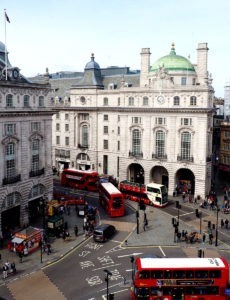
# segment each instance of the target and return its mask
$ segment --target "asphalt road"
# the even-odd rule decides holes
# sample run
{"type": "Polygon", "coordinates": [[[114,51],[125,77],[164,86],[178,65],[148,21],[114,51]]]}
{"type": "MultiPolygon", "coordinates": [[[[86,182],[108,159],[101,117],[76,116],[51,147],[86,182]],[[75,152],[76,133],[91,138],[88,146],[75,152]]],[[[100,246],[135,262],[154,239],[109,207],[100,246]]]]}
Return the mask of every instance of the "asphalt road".
{"type": "MultiPolygon", "coordinates": [[[[122,218],[111,219],[103,209],[99,207],[101,221],[110,223],[115,225],[118,230],[117,234],[108,242],[100,244],[93,242],[92,238],[86,240],[80,245],[60,260],[39,271],[30,274],[26,277],[20,278],[16,281],[0,287],[0,296],[4,297],[8,300],[52,299],[59,300],[67,299],[102,300],[106,299],[107,288],[105,280],[106,274],[104,270],[108,270],[113,274],[109,278],[109,292],[114,293],[116,299],[124,300],[130,299],[129,288],[132,276],[132,268],[130,260],[130,256],[145,256],[170,257],[192,257],[197,256],[197,248],[193,246],[182,246],[177,244],[165,246],[149,246],[143,247],[141,243],[126,247],[124,242],[129,236],[136,224],[135,210],[136,204],[135,202],[132,209],[129,204],[126,208],[126,215],[122,218]]],[[[187,206],[182,204],[179,214],[180,226],[185,222],[190,223],[199,228],[200,221],[195,215],[195,206],[187,206]]],[[[90,205],[97,205],[98,201],[98,197],[96,193],[91,193],[77,190],[76,195],[85,195],[85,196],[90,205]]],[[[207,229],[207,222],[209,219],[214,223],[216,216],[214,211],[210,216],[209,211],[202,211],[202,231],[207,229]]],[[[173,217],[178,217],[178,212],[173,201],[163,210],[170,220],[173,217]]],[[[219,231],[219,238],[229,243],[229,234],[225,229],[219,231]]],[[[228,249],[218,250],[230,263],[230,253],[228,249]]],[[[210,256],[217,254],[212,249],[207,251],[210,256]]],[[[157,215],[158,209],[155,209],[153,214],[157,215]]],[[[142,234],[137,237],[142,239],[142,234]]]]}

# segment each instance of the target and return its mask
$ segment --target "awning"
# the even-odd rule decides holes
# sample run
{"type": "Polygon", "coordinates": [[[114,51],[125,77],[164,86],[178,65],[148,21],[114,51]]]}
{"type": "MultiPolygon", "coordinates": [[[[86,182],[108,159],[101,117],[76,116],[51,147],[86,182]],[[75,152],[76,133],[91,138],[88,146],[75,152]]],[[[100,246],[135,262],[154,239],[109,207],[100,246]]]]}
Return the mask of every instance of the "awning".
{"type": "Polygon", "coordinates": [[[13,243],[21,244],[24,240],[24,239],[18,237],[14,237],[11,241],[13,243]]]}

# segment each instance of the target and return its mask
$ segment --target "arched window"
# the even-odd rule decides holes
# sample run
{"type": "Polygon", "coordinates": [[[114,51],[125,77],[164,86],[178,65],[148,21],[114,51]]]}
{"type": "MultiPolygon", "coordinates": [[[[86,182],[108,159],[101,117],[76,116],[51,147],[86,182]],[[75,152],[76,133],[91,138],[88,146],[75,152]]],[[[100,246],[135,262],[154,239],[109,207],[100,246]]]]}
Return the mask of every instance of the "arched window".
{"type": "Polygon", "coordinates": [[[181,135],[181,156],[182,160],[190,160],[191,150],[191,133],[187,132],[183,132],[181,135]]]}
{"type": "Polygon", "coordinates": [[[6,164],[6,178],[11,178],[15,176],[16,174],[16,170],[15,153],[15,144],[11,142],[6,145],[6,154],[5,158],[6,164]]]}
{"type": "Polygon", "coordinates": [[[18,204],[20,204],[20,201],[21,197],[20,193],[16,192],[14,192],[9,194],[8,194],[3,202],[2,209],[10,208],[18,204]]]}
{"type": "Polygon", "coordinates": [[[156,133],[156,157],[163,158],[165,153],[165,132],[161,130],[158,130],[156,133]]]}
{"type": "Polygon", "coordinates": [[[82,128],[82,146],[84,147],[88,147],[89,132],[88,127],[87,125],[83,125],[82,128]]]}
{"type": "Polygon", "coordinates": [[[7,94],[6,97],[6,107],[13,107],[13,95],[11,94],[7,94]]]}
{"type": "Polygon", "coordinates": [[[174,99],[174,104],[175,106],[180,105],[180,98],[177,96],[176,96],[172,99],[174,99]]]}
{"type": "Polygon", "coordinates": [[[129,97],[128,102],[129,100],[128,105],[130,106],[134,106],[134,97],[129,97]]]}
{"type": "Polygon", "coordinates": [[[193,106],[197,105],[197,101],[196,96],[191,96],[190,99],[190,105],[193,106]]]}
{"type": "Polygon", "coordinates": [[[32,171],[38,171],[39,169],[40,164],[39,164],[40,144],[40,143],[39,139],[33,139],[32,142],[32,171]]]}
{"type": "Polygon", "coordinates": [[[132,132],[132,149],[133,155],[140,155],[141,153],[141,133],[139,129],[134,129],[132,132]]]}
{"type": "Polygon", "coordinates": [[[143,106],[148,106],[149,105],[149,101],[148,97],[144,96],[146,97],[143,97],[143,106]]]}
{"type": "Polygon", "coordinates": [[[24,107],[29,107],[29,106],[30,102],[29,104],[30,99],[29,95],[24,95],[23,99],[24,107]]]}

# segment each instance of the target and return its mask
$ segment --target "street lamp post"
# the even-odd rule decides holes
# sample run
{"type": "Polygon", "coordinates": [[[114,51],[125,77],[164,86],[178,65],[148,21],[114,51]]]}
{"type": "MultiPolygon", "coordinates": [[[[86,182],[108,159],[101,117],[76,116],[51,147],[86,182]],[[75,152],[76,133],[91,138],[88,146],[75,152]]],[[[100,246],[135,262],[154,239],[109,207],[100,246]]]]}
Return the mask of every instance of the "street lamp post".
{"type": "Polygon", "coordinates": [[[105,269],[104,272],[106,273],[106,277],[105,280],[107,284],[107,300],[109,300],[109,276],[112,276],[112,274],[109,270],[105,269]]]}
{"type": "MultiPolygon", "coordinates": [[[[45,197],[43,196],[40,200],[40,204],[42,216],[42,236],[44,237],[46,226],[45,221],[45,197]]],[[[42,237],[39,243],[40,249],[40,260],[42,264],[43,261],[43,239],[42,237]]]]}
{"type": "Polygon", "coordinates": [[[217,248],[218,244],[218,219],[219,207],[220,206],[216,205],[216,236],[215,245],[217,248]]]}

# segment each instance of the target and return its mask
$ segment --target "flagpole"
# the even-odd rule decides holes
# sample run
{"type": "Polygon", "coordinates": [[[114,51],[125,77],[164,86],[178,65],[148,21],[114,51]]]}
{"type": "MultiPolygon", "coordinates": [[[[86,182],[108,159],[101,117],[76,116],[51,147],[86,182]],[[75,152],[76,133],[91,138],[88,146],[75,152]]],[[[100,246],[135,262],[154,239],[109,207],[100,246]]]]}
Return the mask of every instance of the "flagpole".
{"type": "Polygon", "coordinates": [[[6,36],[6,8],[4,11],[5,28],[5,78],[7,81],[7,52],[6,41],[7,43],[6,36]]]}

